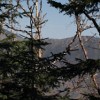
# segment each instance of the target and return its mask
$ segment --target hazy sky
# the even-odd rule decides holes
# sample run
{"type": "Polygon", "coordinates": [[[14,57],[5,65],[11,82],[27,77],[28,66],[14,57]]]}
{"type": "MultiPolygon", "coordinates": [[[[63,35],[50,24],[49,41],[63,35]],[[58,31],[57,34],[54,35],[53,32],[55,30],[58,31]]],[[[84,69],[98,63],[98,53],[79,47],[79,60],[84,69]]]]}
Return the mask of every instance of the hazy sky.
{"type": "MultiPolygon", "coordinates": [[[[43,0],[43,12],[48,14],[46,15],[45,19],[48,19],[48,21],[43,28],[42,32],[42,36],[44,37],[57,38],[61,38],[59,39],[64,38],[71,37],[75,35],[76,31],[76,26],[74,16],[71,16],[71,17],[67,15],[64,15],[64,13],[59,13],[59,9],[57,9],[53,7],[51,7],[49,3],[48,5],[46,1],[48,0],[43,0]]],[[[91,36],[93,36],[96,32],[98,37],[98,33],[96,29],[90,29],[92,30],[83,31],[85,32],[81,34],[87,36],[93,35],[91,36]]],[[[54,0],[62,3],[65,3],[69,0],[54,0]]]]}
{"type": "MultiPolygon", "coordinates": [[[[75,26],[74,26],[75,24],[73,20],[73,19],[66,15],[63,14],[65,13],[59,13],[59,10],[54,8],[49,5],[51,4],[47,4],[46,0],[43,0],[43,12],[48,14],[46,15],[45,19],[49,20],[48,21],[44,26],[42,30],[42,35],[43,37],[58,38],[64,38],[73,36],[75,31],[75,26]],[[71,27],[72,25],[73,27],[71,27]]],[[[62,2],[63,3],[65,3],[66,0],[62,0],[62,2]]],[[[57,0],[57,1],[61,1],[61,0],[57,0]]]]}
{"type": "MultiPolygon", "coordinates": [[[[59,10],[55,8],[50,6],[50,4],[47,4],[47,0],[42,0],[42,8],[43,14],[46,14],[45,18],[43,19],[48,20],[43,26],[42,31],[42,37],[45,38],[60,38],[58,39],[70,37],[74,35],[75,29],[75,23],[74,23],[72,18],[66,15],[63,14],[65,13],[59,13],[59,10]]],[[[26,20],[28,19],[23,18],[25,19],[20,19],[19,22],[21,23],[21,27],[19,28],[21,28],[25,27],[25,23],[27,25],[30,23],[26,20]]],[[[64,2],[68,0],[55,0],[57,1],[61,1],[59,2],[66,3],[64,2]]],[[[22,2],[24,7],[25,7],[26,3],[25,5],[25,2],[22,2]]]]}
{"type": "MultiPolygon", "coordinates": [[[[53,7],[50,6],[50,4],[47,4],[47,0],[41,0],[43,1],[42,5],[43,3],[42,7],[43,5],[43,14],[46,14],[45,19],[45,20],[49,20],[43,25],[42,32],[42,37],[45,38],[57,38],[55,39],[59,38],[58,39],[70,37],[74,36],[76,31],[76,26],[74,16],[71,17],[67,15],[64,15],[64,13],[59,13],[59,9],[57,9],[53,7]]],[[[85,32],[84,36],[85,35],[93,35],[95,31],[93,30],[91,31],[89,31],[85,32]]],[[[26,19],[24,19],[23,23],[22,20],[18,21],[22,23],[22,25],[23,27],[26,23],[28,26],[28,23],[26,19]]],[[[63,3],[64,3],[68,0],[57,0],[55,1],[59,1],[63,3]]]]}

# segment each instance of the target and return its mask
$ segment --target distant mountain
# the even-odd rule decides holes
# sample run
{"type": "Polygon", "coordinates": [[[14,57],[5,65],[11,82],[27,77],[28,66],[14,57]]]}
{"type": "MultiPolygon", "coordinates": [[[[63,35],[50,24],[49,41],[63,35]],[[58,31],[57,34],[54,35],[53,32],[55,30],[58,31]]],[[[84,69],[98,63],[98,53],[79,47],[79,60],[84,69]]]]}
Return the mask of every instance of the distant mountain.
{"type": "MultiPolygon", "coordinates": [[[[56,54],[65,50],[68,45],[73,39],[73,37],[69,38],[59,39],[46,39],[45,41],[49,43],[51,43],[43,48],[46,50],[44,50],[43,55],[44,56],[46,57],[51,55],[51,51],[54,55],[56,52],[56,54]]],[[[82,36],[82,38],[83,42],[88,54],[88,57],[91,59],[100,59],[100,38],[88,36],[82,36]]],[[[78,38],[76,38],[76,39],[72,45],[71,44],[71,48],[75,49],[75,51],[73,51],[72,50],[71,55],[67,55],[66,58],[69,62],[75,62],[75,58],[79,58],[84,59],[84,54],[82,48],[80,46],[78,38]]],[[[4,29],[5,34],[0,34],[0,40],[4,39],[5,38],[7,37],[5,36],[9,36],[13,34],[14,33],[9,32],[11,31],[5,30],[4,29]]],[[[20,36],[16,34],[14,34],[16,38],[14,39],[17,40],[23,40],[23,37],[20,36]]]]}
{"type": "MultiPolygon", "coordinates": [[[[43,56],[50,56],[51,54],[51,52],[55,54],[56,53],[58,53],[64,51],[70,42],[72,41],[73,37],[72,38],[58,39],[47,39],[46,41],[49,43],[51,43],[45,47],[45,50],[43,56]]],[[[91,59],[99,59],[100,57],[100,38],[98,38],[87,36],[82,36],[82,38],[83,42],[88,54],[88,57],[91,59]]],[[[85,59],[84,56],[84,54],[82,48],[80,46],[78,38],[77,38],[72,45],[71,48],[76,49],[78,50],[76,50],[71,52],[71,55],[67,55],[66,58],[68,61],[73,62],[74,62],[76,57],[77,58],[85,59]]]]}
{"type": "Polygon", "coordinates": [[[1,40],[7,37],[8,36],[14,35],[15,36],[15,40],[23,40],[23,38],[17,34],[15,34],[9,31],[4,29],[4,33],[0,33],[0,40],[1,40]]]}

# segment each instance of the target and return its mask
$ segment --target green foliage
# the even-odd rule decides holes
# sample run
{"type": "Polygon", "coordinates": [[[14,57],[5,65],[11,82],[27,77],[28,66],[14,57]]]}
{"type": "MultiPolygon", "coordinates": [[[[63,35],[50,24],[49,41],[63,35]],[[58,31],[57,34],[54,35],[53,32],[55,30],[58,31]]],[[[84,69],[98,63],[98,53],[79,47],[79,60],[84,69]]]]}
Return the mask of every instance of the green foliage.
{"type": "Polygon", "coordinates": [[[57,2],[53,0],[48,0],[48,4],[49,2],[53,7],[61,9],[60,10],[60,12],[64,12],[69,15],[76,14],[74,13],[79,14],[81,14],[85,11],[87,11],[87,13],[91,13],[92,11],[92,13],[99,10],[99,0],[69,0],[69,2],[65,4],[61,4],[60,2],[57,2]]]}
{"type": "MultiPolygon", "coordinates": [[[[45,57],[40,58],[37,54],[38,49],[43,49],[43,46],[49,44],[40,39],[36,40],[30,34],[30,38],[27,38],[27,40],[19,41],[15,41],[13,40],[17,37],[14,35],[10,35],[4,39],[0,41],[0,100],[55,100],[59,99],[61,100],[65,100],[70,99],[66,96],[67,97],[60,97],[59,94],[51,96],[47,96],[46,93],[50,92],[50,89],[54,89],[59,87],[60,85],[60,81],[65,81],[73,78],[77,76],[83,76],[87,74],[93,75],[96,71],[100,71],[100,60],[87,59],[86,61],[79,59],[77,64],[73,64],[69,63],[62,58],[67,54],[71,55],[70,54],[71,50],[70,52],[69,46],[67,49],[66,47],[66,51],[58,53],[59,54],[53,54],[49,57],[45,57]],[[55,61],[59,61],[64,63],[64,66],[60,67],[59,67],[52,63],[55,61]]],[[[73,1],[75,0],[69,0],[69,4],[63,4],[56,2],[52,0],[48,0],[48,4],[49,3],[53,6],[60,9],[61,12],[64,12],[69,15],[76,14],[82,14],[86,9],[87,14],[88,14],[92,12],[98,11],[98,7],[99,1],[97,0],[96,1],[92,0],[79,0],[73,1]]],[[[30,12],[19,12],[15,9],[20,5],[9,5],[9,3],[5,1],[0,0],[0,19],[1,25],[0,27],[2,31],[2,22],[3,22],[8,19],[14,22],[16,22],[16,18],[18,15],[21,19],[22,18],[27,15],[27,17],[30,16],[26,14],[33,14],[30,12]],[[2,11],[5,9],[5,12],[2,11]]],[[[31,25],[26,27],[30,29],[32,34],[32,26],[33,22],[31,25]]],[[[64,91],[68,91],[69,93],[69,89],[65,89],[64,91]]],[[[23,31],[26,32],[27,34],[27,31],[23,31]]],[[[87,95],[90,97],[92,96],[87,95]]],[[[33,17],[29,18],[32,19],[32,18],[33,17]]]]}
{"type": "Polygon", "coordinates": [[[67,65],[64,67],[56,69],[58,71],[58,75],[61,76],[61,73],[64,79],[64,77],[67,78],[67,80],[70,79],[75,78],[73,77],[80,76],[81,77],[85,75],[89,75],[88,74],[92,76],[93,75],[98,71],[100,71],[100,60],[98,59],[99,60],[88,59],[84,61],[82,60],[81,59],[78,63],[77,61],[77,64],[72,64],[67,62],[63,62],[67,65]]]}
{"type": "MultiPolygon", "coordinates": [[[[38,100],[42,100],[43,96],[45,92],[49,91],[50,88],[52,88],[56,87],[58,83],[57,76],[51,75],[50,74],[54,67],[53,68],[53,64],[51,67],[49,60],[45,58],[38,58],[35,52],[30,50],[30,48],[32,41],[10,41],[9,36],[5,41],[5,39],[1,41],[0,46],[0,96],[1,100],[5,99],[3,100],[38,100]]],[[[35,44],[34,46],[42,45],[46,43],[44,42],[40,42],[36,40],[33,40],[33,44],[35,44]]]]}
{"type": "MultiPolygon", "coordinates": [[[[51,70],[55,68],[52,64],[51,66],[50,60],[45,58],[39,58],[37,55],[38,48],[39,49],[46,45],[49,44],[41,40],[36,40],[31,37],[24,41],[15,41],[13,40],[17,37],[16,36],[12,34],[13,35],[6,36],[8,37],[0,41],[0,100],[45,100],[49,98],[51,99],[56,98],[51,96],[52,97],[45,96],[45,92],[48,92],[50,88],[53,88],[59,85],[58,84],[57,75],[55,78],[52,74],[50,77],[51,70]]],[[[18,12],[16,8],[20,5],[19,4],[17,5],[9,4],[9,1],[1,1],[0,4],[1,10],[0,19],[2,19],[1,22],[1,30],[2,28],[2,21],[4,21],[8,20],[14,22],[15,22],[16,17],[18,16],[22,18],[28,14],[30,14],[30,12],[18,12]]],[[[34,27],[30,27],[31,30],[34,27]]],[[[1,32],[2,33],[4,30],[1,32]]]]}

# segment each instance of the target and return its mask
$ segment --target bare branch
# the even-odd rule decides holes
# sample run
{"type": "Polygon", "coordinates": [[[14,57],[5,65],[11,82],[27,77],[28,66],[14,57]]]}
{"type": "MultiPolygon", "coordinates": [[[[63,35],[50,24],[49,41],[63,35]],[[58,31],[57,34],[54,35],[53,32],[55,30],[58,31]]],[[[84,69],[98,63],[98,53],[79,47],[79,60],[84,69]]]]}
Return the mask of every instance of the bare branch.
{"type": "Polygon", "coordinates": [[[30,36],[30,32],[29,32],[25,30],[17,29],[13,27],[8,26],[10,25],[5,25],[6,27],[12,29],[12,30],[21,32],[26,33],[30,36]]]}
{"type": "Polygon", "coordinates": [[[100,36],[100,27],[97,23],[95,19],[90,16],[89,17],[89,13],[88,15],[85,11],[83,12],[89,20],[91,20],[99,33],[100,36]]]}

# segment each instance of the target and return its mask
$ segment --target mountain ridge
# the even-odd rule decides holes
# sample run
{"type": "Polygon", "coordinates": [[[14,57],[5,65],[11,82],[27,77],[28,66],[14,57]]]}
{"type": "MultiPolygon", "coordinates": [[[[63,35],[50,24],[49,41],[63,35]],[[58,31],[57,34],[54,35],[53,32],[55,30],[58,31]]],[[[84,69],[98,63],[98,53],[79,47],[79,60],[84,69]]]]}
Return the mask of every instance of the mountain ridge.
{"type": "MultiPolygon", "coordinates": [[[[50,43],[44,47],[42,47],[46,50],[43,51],[43,57],[51,56],[51,51],[54,55],[56,53],[57,55],[57,53],[65,51],[69,44],[70,44],[74,37],[68,37],[70,38],[58,39],[44,39],[44,41],[47,41],[45,42],[50,43]]],[[[100,50],[100,39],[99,37],[87,36],[82,36],[82,40],[85,48],[86,48],[87,53],[90,59],[100,59],[100,52],[99,54],[100,50]]],[[[84,56],[83,50],[82,50],[80,45],[79,42],[78,38],[76,38],[76,40],[72,43],[71,48],[74,49],[78,49],[72,52],[71,51],[71,55],[67,55],[66,59],[69,59],[70,63],[72,60],[72,62],[75,61],[76,56],[78,58],[85,59],[84,56]]],[[[13,34],[14,33],[9,32],[8,30],[4,30],[6,34],[6,35],[5,34],[0,34],[0,40],[6,38],[6,36],[7,34],[8,36],[13,34]]],[[[13,35],[17,36],[16,37],[15,41],[16,40],[22,40],[25,39],[20,36],[16,34],[13,35]]]]}
{"type": "MultiPolygon", "coordinates": [[[[66,50],[66,48],[71,42],[73,38],[72,36],[71,38],[59,39],[47,39],[46,42],[51,43],[45,47],[44,46],[45,50],[43,56],[50,56],[52,51],[53,54],[61,52],[65,50],[66,50]]],[[[100,50],[100,46],[99,42],[100,38],[88,36],[82,36],[82,38],[84,46],[85,47],[88,54],[88,57],[91,59],[100,59],[100,52],[99,54],[100,50]]],[[[71,48],[76,49],[78,50],[71,52],[71,55],[68,55],[67,59],[70,59],[70,61],[74,61],[75,59],[75,57],[85,59],[84,56],[83,50],[82,49],[79,43],[78,37],[73,43],[71,46],[71,48]]]]}

